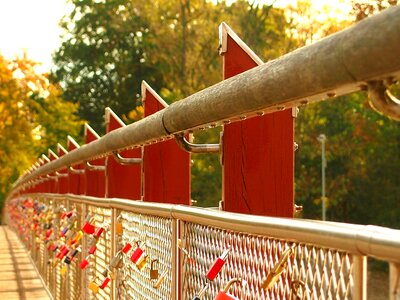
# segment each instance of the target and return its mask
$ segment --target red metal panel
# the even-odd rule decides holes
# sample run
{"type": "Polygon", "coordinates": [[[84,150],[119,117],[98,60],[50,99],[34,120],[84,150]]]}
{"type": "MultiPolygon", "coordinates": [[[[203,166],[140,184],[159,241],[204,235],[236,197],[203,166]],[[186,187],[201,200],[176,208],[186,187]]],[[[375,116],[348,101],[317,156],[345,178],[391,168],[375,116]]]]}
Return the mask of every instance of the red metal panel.
{"type": "MultiPolygon", "coordinates": [[[[285,217],[293,217],[294,208],[294,120],[291,109],[282,111],[229,124],[224,126],[223,143],[223,189],[224,207],[226,211],[261,215],[285,217]]],[[[226,24],[221,24],[224,79],[226,79],[257,66],[261,61],[236,35],[226,24]]]]}
{"type": "MultiPolygon", "coordinates": [[[[142,179],[141,178],[141,164],[123,165],[117,162],[114,156],[107,156],[107,174],[106,179],[107,183],[107,197],[114,197],[128,199],[141,200],[142,179]]],[[[111,131],[125,126],[124,122],[110,109],[106,107],[106,131],[107,133],[111,131]]],[[[142,152],[141,148],[131,149],[120,152],[120,156],[128,158],[142,158],[142,152]]]]}
{"type": "MultiPolygon", "coordinates": [[[[44,180],[43,185],[43,189],[44,193],[51,193],[51,185],[52,187],[51,179],[45,175],[43,176],[44,180]]],[[[42,154],[42,165],[44,165],[49,162],[50,162],[50,159],[44,154],[42,154]]]]}
{"type": "MultiPolygon", "coordinates": [[[[50,173],[52,174],[48,174],[52,177],[49,182],[50,188],[49,192],[52,193],[58,193],[59,183],[55,173],[50,173]]],[[[51,162],[59,158],[58,157],[51,149],[50,149],[48,149],[48,156],[51,162]]]]}
{"type": "MultiPolygon", "coordinates": [[[[69,180],[68,171],[67,169],[63,169],[59,171],[58,171],[60,175],[59,179],[59,186],[58,193],[63,194],[69,193],[68,192],[68,182],[69,180]]],[[[58,157],[62,157],[64,155],[68,153],[68,151],[60,144],[58,144],[57,147],[58,157]]]]}
{"type": "MultiPolygon", "coordinates": [[[[85,180],[86,182],[85,169],[83,165],[84,164],[79,164],[72,167],[79,172],[82,171],[82,173],[78,174],[73,173],[71,170],[68,171],[69,175],[68,186],[68,193],[79,195],[81,195],[85,193],[85,186],[86,188],[85,180]]],[[[80,147],[79,145],[72,137],[68,136],[67,143],[68,152],[70,152],[80,147]]]]}
{"type": "MultiPolygon", "coordinates": [[[[85,165],[86,172],[85,170],[86,180],[85,194],[89,196],[101,197],[105,197],[105,171],[91,170],[85,165]]],[[[87,144],[100,138],[100,136],[87,124],[85,124],[85,143],[87,144]]],[[[105,166],[105,159],[96,159],[88,162],[92,165],[99,166],[105,166]]]]}
{"type": "MultiPolygon", "coordinates": [[[[144,158],[143,162],[144,176],[144,201],[166,203],[183,204],[190,205],[190,155],[179,147],[176,142],[172,139],[144,147],[144,158]]],[[[146,117],[168,106],[154,90],[144,82],[142,84],[142,94],[144,106],[144,113],[146,117]]]]}

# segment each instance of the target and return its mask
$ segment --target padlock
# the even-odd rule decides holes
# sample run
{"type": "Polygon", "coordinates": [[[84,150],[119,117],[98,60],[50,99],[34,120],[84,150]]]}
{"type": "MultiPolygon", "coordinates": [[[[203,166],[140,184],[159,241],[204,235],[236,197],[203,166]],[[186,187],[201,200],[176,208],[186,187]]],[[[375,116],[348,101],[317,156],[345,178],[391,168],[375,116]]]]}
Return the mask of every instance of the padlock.
{"type": "Polygon", "coordinates": [[[293,251],[293,247],[286,249],[279,260],[273,268],[268,274],[266,278],[263,279],[261,286],[263,289],[267,290],[273,287],[280,277],[280,276],[286,268],[287,266],[288,259],[294,254],[293,251]]]}
{"type": "Polygon", "coordinates": [[[122,248],[121,252],[125,254],[127,254],[129,252],[132,247],[133,246],[129,243],[128,243],[122,248]]]}
{"type": "Polygon", "coordinates": [[[116,278],[116,274],[113,272],[107,267],[106,267],[104,271],[102,273],[103,277],[109,277],[113,280],[117,279],[116,278]]]}
{"type": "Polygon", "coordinates": [[[209,283],[207,282],[203,288],[191,299],[194,300],[201,300],[201,298],[209,287],[209,283]]]}
{"type": "Polygon", "coordinates": [[[233,278],[228,282],[224,288],[225,289],[220,290],[215,299],[216,300],[239,300],[241,299],[237,297],[228,293],[228,291],[232,285],[232,284],[240,282],[241,283],[245,282],[245,281],[239,278],[233,278]]]}
{"type": "Polygon", "coordinates": [[[94,245],[90,247],[88,251],[89,254],[94,254],[97,249],[97,247],[98,246],[94,245]]]}
{"type": "Polygon", "coordinates": [[[71,263],[75,257],[80,251],[81,253],[81,248],[79,247],[77,248],[73,251],[71,255],[67,256],[64,260],[65,263],[67,264],[71,264],[71,263]]]}
{"type": "Polygon", "coordinates": [[[158,259],[154,259],[151,261],[150,278],[151,279],[158,279],[158,275],[159,275],[158,269],[155,269],[154,266],[155,263],[158,262],[158,259]]]}
{"type": "Polygon", "coordinates": [[[136,265],[139,271],[142,271],[145,267],[147,264],[149,259],[148,255],[144,254],[143,254],[139,260],[137,261],[136,265]]]}
{"type": "Polygon", "coordinates": [[[67,270],[67,266],[65,265],[64,264],[60,270],[60,275],[63,276],[66,274],[67,270]]]}
{"type": "Polygon", "coordinates": [[[105,230],[104,227],[98,227],[94,233],[93,236],[97,239],[99,239],[101,235],[104,231],[105,230]]]}
{"type": "Polygon", "coordinates": [[[163,273],[155,283],[154,282],[153,288],[157,288],[155,289],[159,288],[164,281],[166,276],[167,276],[168,272],[169,271],[164,271],[163,273]]]}
{"type": "Polygon", "coordinates": [[[95,226],[92,224],[93,220],[93,216],[92,218],[89,214],[81,230],[85,233],[88,234],[93,234],[95,231],[95,226]]]}
{"type": "Polygon", "coordinates": [[[115,231],[116,235],[122,235],[123,233],[123,226],[120,219],[121,219],[121,214],[119,217],[118,215],[115,225],[115,231]]]}
{"type": "Polygon", "coordinates": [[[89,289],[95,294],[97,294],[99,292],[99,288],[101,288],[96,284],[95,280],[96,281],[96,278],[94,281],[90,282],[88,286],[89,289]]]}
{"type": "Polygon", "coordinates": [[[74,238],[71,242],[70,244],[73,245],[78,243],[82,238],[84,234],[82,230],[81,230],[77,232],[74,238]]]}
{"type": "Polygon", "coordinates": [[[137,243],[137,248],[136,248],[131,256],[130,260],[134,263],[136,264],[139,259],[142,256],[143,252],[143,248],[142,250],[143,242],[141,245],[139,241],[137,243]]]}
{"type": "Polygon", "coordinates": [[[104,289],[108,284],[111,280],[109,277],[106,277],[103,281],[100,286],[101,289],[104,289]]]}
{"type": "Polygon", "coordinates": [[[86,269],[89,264],[90,255],[88,256],[82,260],[80,264],[79,263],[79,267],[83,270],[86,269]]]}
{"type": "Polygon", "coordinates": [[[188,251],[184,248],[182,244],[182,240],[180,239],[178,239],[178,248],[186,255],[186,259],[187,263],[191,264],[195,264],[195,261],[191,256],[188,251]]]}
{"type": "Polygon", "coordinates": [[[122,255],[121,251],[118,251],[112,259],[111,258],[110,264],[110,268],[113,269],[117,269],[122,267],[122,255]]]}
{"type": "Polygon", "coordinates": [[[56,257],[60,259],[60,260],[64,258],[68,253],[70,251],[69,248],[64,245],[63,245],[56,257]]]}
{"type": "Polygon", "coordinates": [[[206,275],[207,278],[212,281],[213,280],[215,279],[224,265],[228,255],[230,251],[230,248],[228,248],[218,257],[208,271],[206,275]]]}

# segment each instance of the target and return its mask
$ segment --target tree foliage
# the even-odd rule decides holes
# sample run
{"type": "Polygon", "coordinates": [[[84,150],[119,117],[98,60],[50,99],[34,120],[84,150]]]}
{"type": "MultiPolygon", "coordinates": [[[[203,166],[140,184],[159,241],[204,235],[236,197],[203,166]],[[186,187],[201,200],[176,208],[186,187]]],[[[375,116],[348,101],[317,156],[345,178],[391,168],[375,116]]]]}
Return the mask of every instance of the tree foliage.
{"type": "Polygon", "coordinates": [[[47,153],[47,149],[66,139],[67,134],[77,135],[82,124],[75,114],[78,105],[61,100],[60,89],[55,85],[49,83],[46,75],[38,74],[35,70],[35,63],[29,60],[26,56],[9,61],[0,55],[0,189],[0,199],[1,199],[21,173],[33,164],[36,158],[42,153],[47,153]]]}
{"type": "MultiPolygon", "coordinates": [[[[147,1],[126,0],[94,1],[71,0],[76,9],[61,22],[65,32],[62,45],[54,55],[56,65],[52,78],[63,86],[63,98],[80,104],[80,114],[99,130],[102,124],[104,109],[108,105],[127,121],[137,119],[140,114],[139,98],[141,80],[147,80],[169,104],[221,80],[221,60],[218,56],[217,29],[220,22],[226,21],[250,47],[265,61],[320,39],[397,2],[393,0],[354,1],[352,14],[345,20],[335,18],[332,5],[316,11],[308,0],[302,0],[284,10],[268,5],[239,0],[229,5],[224,1],[181,0],[177,1],[156,0],[151,2],[147,1]]],[[[327,136],[327,179],[328,217],[332,220],[378,224],[399,227],[395,213],[388,213],[388,207],[399,209],[399,177],[395,174],[399,164],[399,124],[377,114],[369,108],[366,93],[355,93],[335,100],[311,105],[302,108],[296,123],[296,141],[300,147],[296,154],[296,204],[304,204],[304,217],[320,218],[321,213],[320,144],[316,138],[322,132],[327,136]]],[[[192,197],[202,205],[217,205],[221,195],[221,171],[218,155],[194,155],[192,165],[192,197]]],[[[195,142],[218,142],[220,132],[216,129],[203,131],[195,136],[195,142]]]]}

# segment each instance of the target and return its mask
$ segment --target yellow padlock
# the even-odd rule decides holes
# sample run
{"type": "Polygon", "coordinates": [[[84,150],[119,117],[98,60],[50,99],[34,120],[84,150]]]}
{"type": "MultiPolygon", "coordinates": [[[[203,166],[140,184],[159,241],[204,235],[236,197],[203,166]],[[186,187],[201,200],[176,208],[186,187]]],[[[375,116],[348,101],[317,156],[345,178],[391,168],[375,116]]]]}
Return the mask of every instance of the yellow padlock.
{"type": "Polygon", "coordinates": [[[268,274],[266,278],[264,278],[262,282],[261,287],[266,290],[271,289],[274,285],[279,279],[281,275],[287,267],[288,262],[290,257],[295,254],[293,248],[287,248],[283,253],[281,257],[274,267],[273,268],[268,274]]]}
{"type": "Polygon", "coordinates": [[[88,286],[89,289],[95,294],[97,294],[99,291],[99,286],[95,283],[95,279],[94,281],[90,282],[88,286]]]}
{"type": "Polygon", "coordinates": [[[139,260],[136,264],[136,265],[140,272],[141,271],[142,271],[147,264],[148,263],[148,259],[149,259],[148,255],[146,255],[144,254],[139,260]]]}
{"type": "Polygon", "coordinates": [[[62,266],[62,268],[60,270],[60,275],[63,276],[66,274],[67,270],[67,266],[66,265],[62,266]]]}

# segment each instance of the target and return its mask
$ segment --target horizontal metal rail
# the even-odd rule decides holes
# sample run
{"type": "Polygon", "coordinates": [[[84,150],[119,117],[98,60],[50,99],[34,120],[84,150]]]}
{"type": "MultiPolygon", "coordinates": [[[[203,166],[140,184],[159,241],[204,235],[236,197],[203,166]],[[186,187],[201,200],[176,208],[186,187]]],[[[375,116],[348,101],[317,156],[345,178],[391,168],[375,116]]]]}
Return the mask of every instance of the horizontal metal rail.
{"type": "Polygon", "coordinates": [[[76,202],[99,207],[120,209],[142,214],[166,218],[171,218],[203,225],[219,227],[226,229],[267,236],[278,239],[291,240],[295,242],[316,245],[320,247],[333,248],[359,255],[367,256],[395,263],[400,263],[400,231],[371,225],[358,225],[342,223],[269,217],[232,213],[210,209],[168,204],[153,203],[112,198],[100,198],[85,196],[50,194],[40,194],[46,197],[60,200],[67,198],[76,202]]]}
{"type": "Polygon", "coordinates": [[[38,177],[88,160],[107,155],[113,152],[131,147],[137,147],[170,137],[175,134],[218,123],[228,120],[234,121],[236,118],[270,112],[313,102],[363,89],[373,80],[398,79],[400,74],[400,5],[364,20],[349,28],[308,46],[304,47],[205,89],[171,105],[163,110],[132,124],[109,133],[98,140],[77,149],[22,176],[15,184],[16,188],[38,177]]]}

